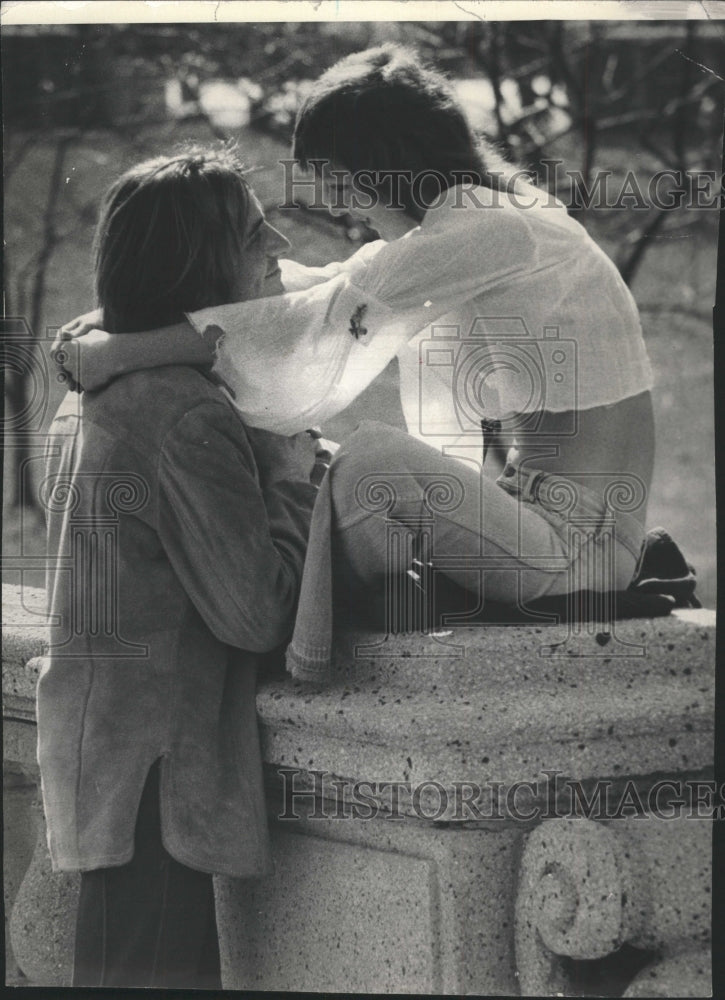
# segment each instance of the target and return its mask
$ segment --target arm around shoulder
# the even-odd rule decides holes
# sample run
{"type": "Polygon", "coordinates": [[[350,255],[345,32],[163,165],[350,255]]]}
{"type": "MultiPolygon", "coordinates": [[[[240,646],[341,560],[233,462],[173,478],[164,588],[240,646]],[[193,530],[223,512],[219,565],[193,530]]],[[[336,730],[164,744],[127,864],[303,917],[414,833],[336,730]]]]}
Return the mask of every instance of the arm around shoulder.
{"type": "Polygon", "coordinates": [[[176,364],[212,367],[213,351],[186,321],[174,325],[142,333],[111,333],[98,329],[55,342],[51,352],[58,361],[58,350],[63,352],[63,367],[85,391],[94,391],[100,389],[113,379],[130,372],[176,364]]]}

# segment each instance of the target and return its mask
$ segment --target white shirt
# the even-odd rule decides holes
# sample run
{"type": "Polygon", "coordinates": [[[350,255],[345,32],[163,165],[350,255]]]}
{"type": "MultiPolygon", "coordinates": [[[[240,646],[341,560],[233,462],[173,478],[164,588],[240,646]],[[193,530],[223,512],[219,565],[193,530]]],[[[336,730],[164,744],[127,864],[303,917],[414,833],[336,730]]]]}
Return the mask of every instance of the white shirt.
{"type": "Polygon", "coordinates": [[[512,426],[525,430],[540,411],[569,412],[613,403],[652,388],[653,380],[634,300],[613,263],[557,200],[527,184],[523,193],[510,195],[483,187],[450,189],[440,207],[429,209],[421,225],[397,241],[369,243],[346,261],[315,269],[281,260],[284,295],[201,310],[188,316],[199,332],[215,325],[223,331],[214,368],[235,390],[237,406],[248,424],[288,434],[322,423],[345,408],[398,355],[401,401],[409,432],[441,450],[480,436],[480,418],[522,414],[512,426]]]}

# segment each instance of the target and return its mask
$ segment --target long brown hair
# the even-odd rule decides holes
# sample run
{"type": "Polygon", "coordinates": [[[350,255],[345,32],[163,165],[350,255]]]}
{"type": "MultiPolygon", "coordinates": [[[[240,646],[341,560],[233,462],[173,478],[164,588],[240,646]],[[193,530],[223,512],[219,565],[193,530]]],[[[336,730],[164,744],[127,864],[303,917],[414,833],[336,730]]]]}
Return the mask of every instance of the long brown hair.
{"type": "Polygon", "coordinates": [[[104,327],[111,332],[135,332],[179,322],[185,312],[233,301],[242,260],[250,197],[242,163],[230,148],[190,147],[176,155],[159,157],[145,161],[124,173],[109,189],[103,201],[94,241],[95,280],[97,300],[104,312],[104,327]]]}

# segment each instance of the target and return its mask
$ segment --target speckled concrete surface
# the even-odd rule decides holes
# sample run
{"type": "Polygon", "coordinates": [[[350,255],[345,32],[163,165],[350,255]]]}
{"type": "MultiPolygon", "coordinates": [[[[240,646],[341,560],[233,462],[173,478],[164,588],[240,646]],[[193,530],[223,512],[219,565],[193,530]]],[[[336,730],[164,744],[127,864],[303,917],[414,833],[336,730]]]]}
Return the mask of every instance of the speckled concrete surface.
{"type": "MultiPolygon", "coordinates": [[[[456,630],[455,635],[393,637],[347,632],[338,637],[336,679],[320,691],[285,678],[262,685],[257,700],[268,778],[282,765],[298,770],[302,788],[317,768],[345,778],[409,782],[438,781],[446,791],[462,781],[507,783],[539,779],[544,768],[581,780],[699,773],[711,765],[713,732],[714,615],[703,610],[651,621],[617,622],[615,638],[603,644],[592,634],[577,639],[578,652],[552,657],[546,650],[566,637],[565,628],[495,627],[456,630]]],[[[513,953],[513,909],[519,852],[531,824],[501,820],[450,824],[421,819],[403,798],[402,819],[277,821],[279,798],[272,807],[277,874],[263,883],[218,879],[217,890],[226,985],[244,988],[508,995],[517,992],[513,953]]],[[[12,911],[19,964],[36,984],[66,983],[76,885],[72,877],[52,876],[41,840],[12,911]]],[[[44,637],[42,592],[4,587],[3,686],[7,737],[6,756],[31,774],[34,689],[44,637]]],[[[680,948],[682,906],[667,897],[668,879],[644,865],[660,917],[643,925],[640,947],[661,939],[680,948]]],[[[653,854],[662,869],[701,860],[681,854],[687,838],[653,854]]],[[[691,875],[693,908],[687,923],[690,945],[695,911],[705,921],[703,873],[691,875]]],[[[663,982],[682,973],[683,964],[656,972],[663,982]]],[[[652,857],[648,842],[634,849],[652,857]]]]}
{"type": "Polygon", "coordinates": [[[71,982],[75,934],[75,918],[80,882],[79,873],[53,873],[45,841],[45,827],[40,807],[36,806],[33,811],[36,815],[35,830],[37,837],[34,854],[13,902],[9,925],[11,945],[16,962],[24,974],[34,986],[69,986],[71,982]]]}
{"type": "Polygon", "coordinates": [[[499,781],[535,780],[546,767],[579,779],[668,771],[691,771],[708,766],[712,760],[715,630],[711,611],[689,612],[655,620],[617,622],[619,639],[643,646],[643,655],[603,657],[595,636],[584,637],[581,656],[542,657],[541,650],[552,638],[534,627],[507,627],[456,630],[455,641],[463,648],[460,657],[440,656],[440,642],[424,636],[390,637],[381,648],[386,655],[354,657],[354,647],[374,637],[348,633],[339,638],[337,677],[330,686],[317,690],[289,679],[264,685],[257,699],[266,761],[380,780],[499,781]]]}
{"type": "Polygon", "coordinates": [[[8,695],[34,699],[37,670],[33,668],[26,672],[25,666],[29,661],[41,655],[48,638],[48,631],[46,626],[45,591],[41,589],[2,584],[2,652],[3,694],[4,702],[8,695]]]}
{"type": "MultiPolygon", "coordinates": [[[[580,639],[581,655],[541,655],[566,634],[564,628],[500,627],[458,629],[453,636],[378,636],[347,632],[338,637],[336,680],[321,691],[287,679],[263,685],[257,698],[265,758],[270,763],[319,769],[377,780],[530,780],[539,776],[542,768],[559,769],[573,778],[616,776],[636,772],[696,770],[709,765],[712,755],[714,676],[714,613],[704,610],[675,613],[667,618],[616,622],[616,653],[632,642],[636,655],[610,655],[591,634],[580,639]],[[441,644],[455,642],[459,656],[441,655],[441,644]],[[377,641],[376,656],[358,648],[377,641]]],[[[19,590],[6,585],[2,588],[6,622],[3,651],[3,690],[7,701],[32,699],[38,663],[25,664],[41,650],[45,635],[39,613],[43,591],[19,590]]]]}
{"type": "Polygon", "coordinates": [[[216,879],[217,909],[224,926],[223,945],[224,982],[230,987],[247,989],[391,993],[516,995],[517,989],[511,944],[515,863],[520,831],[502,827],[495,833],[471,830],[454,832],[404,820],[329,821],[304,819],[273,825],[275,876],[262,882],[216,879]]]}
{"type": "Polygon", "coordinates": [[[666,957],[694,948],[708,948],[711,930],[711,885],[712,821],[685,817],[666,821],[653,817],[594,822],[582,819],[561,819],[543,823],[527,836],[521,863],[516,910],[516,954],[522,992],[525,996],[573,995],[577,970],[566,959],[593,960],[613,954],[625,944],[666,957]]]}

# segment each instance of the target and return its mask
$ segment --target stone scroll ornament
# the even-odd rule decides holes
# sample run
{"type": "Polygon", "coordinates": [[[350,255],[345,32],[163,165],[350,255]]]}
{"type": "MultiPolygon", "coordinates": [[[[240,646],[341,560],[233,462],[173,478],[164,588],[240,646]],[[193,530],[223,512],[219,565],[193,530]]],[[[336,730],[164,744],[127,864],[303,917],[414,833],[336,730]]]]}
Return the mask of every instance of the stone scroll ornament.
{"type": "Polygon", "coordinates": [[[542,823],[528,837],[521,861],[516,909],[515,947],[517,972],[522,996],[580,996],[582,980],[593,972],[600,975],[595,995],[635,997],[711,997],[710,924],[710,870],[712,825],[708,819],[683,818],[670,819],[636,816],[600,823],[581,818],[552,820],[542,823]],[[622,946],[628,946],[626,960],[633,963],[632,979],[615,988],[607,976],[621,977],[625,954],[622,946]],[[613,964],[594,966],[593,961],[609,957],[613,964]],[[631,949],[641,949],[640,961],[631,949]]]}

